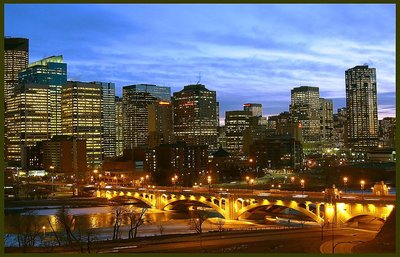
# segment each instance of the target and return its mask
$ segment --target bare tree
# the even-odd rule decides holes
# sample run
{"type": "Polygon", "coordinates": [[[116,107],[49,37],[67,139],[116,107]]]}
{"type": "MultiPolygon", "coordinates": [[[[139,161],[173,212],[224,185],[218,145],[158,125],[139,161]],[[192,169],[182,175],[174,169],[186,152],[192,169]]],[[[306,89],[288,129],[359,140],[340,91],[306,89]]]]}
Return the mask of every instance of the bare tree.
{"type": "Polygon", "coordinates": [[[125,210],[125,214],[129,221],[130,227],[129,231],[128,232],[128,237],[129,239],[138,237],[137,236],[137,232],[139,227],[144,224],[146,220],[146,216],[145,215],[147,211],[147,208],[142,208],[140,212],[135,208],[131,206],[126,209],[125,210]]]}
{"type": "Polygon", "coordinates": [[[113,240],[117,240],[119,237],[120,233],[119,231],[122,219],[122,208],[118,206],[114,208],[115,217],[113,233],[113,240]]]}
{"type": "Polygon", "coordinates": [[[17,237],[18,247],[23,248],[23,252],[26,252],[28,247],[34,247],[39,237],[40,229],[35,219],[35,213],[33,210],[29,210],[26,214],[28,215],[20,215],[19,214],[18,219],[14,224],[16,225],[14,225],[17,231],[17,237]]]}
{"type": "Polygon", "coordinates": [[[190,229],[195,230],[195,232],[201,234],[202,232],[202,226],[205,221],[206,221],[207,217],[207,213],[199,211],[196,209],[190,212],[190,216],[189,225],[190,229]]]}
{"type": "Polygon", "coordinates": [[[73,241],[78,242],[80,242],[75,236],[72,231],[74,229],[76,220],[74,216],[69,213],[68,209],[66,209],[64,205],[57,211],[56,216],[56,220],[64,230],[66,238],[66,243],[72,245],[73,241]]]}

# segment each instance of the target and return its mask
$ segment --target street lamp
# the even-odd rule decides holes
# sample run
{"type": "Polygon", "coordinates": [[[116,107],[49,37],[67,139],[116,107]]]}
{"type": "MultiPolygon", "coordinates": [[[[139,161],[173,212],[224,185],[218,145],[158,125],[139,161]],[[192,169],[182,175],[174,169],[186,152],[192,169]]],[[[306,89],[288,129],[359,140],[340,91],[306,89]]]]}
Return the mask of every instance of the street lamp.
{"type": "Polygon", "coordinates": [[[301,179],[300,183],[301,181],[302,195],[304,195],[305,181],[306,180],[302,179],[301,179]]]}
{"type": "Polygon", "coordinates": [[[360,183],[362,194],[362,199],[364,199],[364,196],[363,196],[365,181],[363,180],[361,180],[360,183]]]}
{"type": "Polygon", "coordinates": [[[43,238],[45,238],[46,228],[45,226],[42,227],[43,233],[43,238]]]}
{"type": "Polygon", "coordinates": [[[249,188],[250,177],[248,176],[246,176],[246,182],[248,185],[249,188]]]}
{"type": "Polygon", "coordinates": [[[149,182],[149,175],[147,175],[145,176],[146,182],[147,185],[149,182]]]}
{"type": "Polygon", "coordinates": [[[345,193],[347,193],[347,185],[348,179],[349,178],[345,177],[343,179],[345,189],[345,193]]]}
{"type": "Polygon", "coordinates": [[[173,189],[175,189],[175,185],[176,181],[175,177],[172,177],[171,180],[173,185],[173,189]]]}
{"type": "Polygon", "coordinates": [[[295,177],[292,176],[291,179],[291,183],[293,184],[295,180],[295,177]]]}
{"type": "Polygon", "coordinates": [[[124,174],[121,174],[122,184],[123,186],[124,184],[124,174]]]}
{"type": "Polygon", "coordinates": [[[250,184],[252,188],[252,194],[254,191],[254,186],[253,188],[254,183],[254,179],[251,179],[250,182],[250,184]]]}

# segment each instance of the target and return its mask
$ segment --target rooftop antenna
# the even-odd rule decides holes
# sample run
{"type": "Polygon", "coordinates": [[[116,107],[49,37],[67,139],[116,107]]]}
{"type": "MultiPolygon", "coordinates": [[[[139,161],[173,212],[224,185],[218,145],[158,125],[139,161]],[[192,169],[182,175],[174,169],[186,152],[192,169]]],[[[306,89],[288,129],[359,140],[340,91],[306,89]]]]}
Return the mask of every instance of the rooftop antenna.
{"type": "Polygon", "coordinates": [[[200,84],[201,78],[201,72],[199,72],[198,79],[198,80],[196,84],[200,84]]]}

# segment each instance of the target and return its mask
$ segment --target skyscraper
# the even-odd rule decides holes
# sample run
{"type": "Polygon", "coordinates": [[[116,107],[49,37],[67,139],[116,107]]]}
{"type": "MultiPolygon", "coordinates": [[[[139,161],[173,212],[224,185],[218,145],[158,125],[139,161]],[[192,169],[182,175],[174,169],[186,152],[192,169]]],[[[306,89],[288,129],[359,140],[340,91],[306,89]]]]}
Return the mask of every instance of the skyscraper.
{"type": "Polygon", "coordinates": [[[103,160],[103,156],[106,156],[105,151],[110,148],[109,139],[113,137],[115,143],[115,134],[109,133],[112,129],[108,126],[115,126],[115,118],[106,113],[115,111],[114,101],[110,101],[110,99],[115,99],[113,83],[87,82],[68,81],[62,88],[62,129],[64,135],[73,136],[79,139],[86,139],[87,155],[87,162],[88,168],[95,169],[100,168],[103,160]],[[108,131],[106,134],[104,130],[108,131]]]}
{"type": "MultiPolygon", "coordinates": [[[[8,133],[9,122],[13,117],[8,114],[9,105],[8,100],[12,97],[14,88],[18,85],[18,73],[22,70],[26,69],[28,65],[29,59],[29,40],[25,38],[17,38],[5,37],[4,40],[4,112],[4,132],[5,136],[4,145],[4,154],[5,160],[15,160],[15,154],[10,154],[8,148],[10,143],[8,133]]],[[[19,155],[18,161],[20,157],[19,155]]]]}
{"type": "Polygon", "coordinates": [[[173,125],[173,117],[172,106],[171,102],[163,101],[159,101],[154,103],[153,103],[148,106],[148,127],[149,131],[148,142],[149,147],[152,148],[157,146],[161,144],[170,144],[174,142],[173,125]]]}
{"type": "Polygon", "coordinates": [[[346,105],[348,121],[347,123],[348,129],[348,148],[358,151],[365,151],[372,147],[377,147],[378,143],[378,126],[377,103],[377,95],[376,72],[376,68],[369,68],[368,65],[360,65],[345,71],[346,91],[346,105]]]}
{"type": "Polygon", "coordinates": [[[333,104],[332,100],[328,99],[320,98],[320,119],[321,139],[321,143],[324,148],[331,148],[333,145],[333,104]]]}
{"type": "Polygon", "coordinates": [[[122,98],[117,96],[115,98],[115,120],[116,140],[116,156],[122,156],[123,154],[124,145],[123,136],[123,113],[122,108],[123,110],[123,105],[122,98]]]}
{"type": "Polygon", "coordinates": [[[49,85],[35,84],[17,84],[13,89],[8,102],[7,119],[8,129],[6,137],[7,145],[6,159],[10,161],[21,162],[21,166],[25,169],[27,168],[27,148],[36,145],[37,142],[50,139],[52,134],[50,129],[49,122],[51,118],[51,95],[49,85]]]}
{"type": "Polygon", "coordinates": [[[261,117],[263,113],[262,106],[262,104],[254,103],[247,103],[243,105],[244,109],[244,111],[249,111],[253,114],[251,116],[261,117]]]}
{"type": "Polygon", "coordinates": [[[7,102],[7,99],[11,97],[12,91],[14,87],[18,84],[18,73],[23,70],[27,68],[29,61],[29,40],[26,38],[17,38],[5,37],[4,40],[4,94],[5,102],[7,102]]]}
{"type": "Polygon", "coordinates": [[[104,157],[116,157],[116,131],[115,122],[116,118],[115,95],[115,84],[107,82],[97,82],[91,82],[98,85],[101,87],[101,91],[102,117],[102,125],[103,131],[102,129],[103,141],[103,151],[104,157]]]}
{"type": "Polygon", "coordinates": [[[217,109],[216,92],[208,89],[202,84],[186,85],[183,90],[173,93],[174,130],[175,138],[178,141],[183,141],[190,145],[208,145],[210,152],[212,152],[217,149],[217,143],[218,131],[217,133],[218,123],[216,109],[217,109]]]}
{"type": "Polygon", "coordinates": [[[291,97],[290,114],[292,119],[294,123],[299,123],[301,124],[303,140],[303,148],[305,153],[319,151],[320,149],[320,106],[319,87],[301,86],[291,90],[291,97]]]}
{"type": "Polygon", "coordinates": [[[63,62],[63,56],[61,55],[59,56],[51,56],[38,61],[32,63],[28,65],[28,68],[24,70],[19,73],[19,79],[20,83],[27,84],[40,84],[49,86],[50,94],[50,102],[51,112],[49,124],[50,128],[51,136],[57,135],[61,135],[61,87],[66,84],[67,80],[67,64],[63,62]]]}
{"type": "Polygon", "coordinates": [[[252,111],[227,111],[225,115],[226,142],[226,150],[230,153],[237,156],[244,156],[243,145],[244,147],[244,133],[247,128],[249,128],[249,119],[252,115],[252,111]]]}

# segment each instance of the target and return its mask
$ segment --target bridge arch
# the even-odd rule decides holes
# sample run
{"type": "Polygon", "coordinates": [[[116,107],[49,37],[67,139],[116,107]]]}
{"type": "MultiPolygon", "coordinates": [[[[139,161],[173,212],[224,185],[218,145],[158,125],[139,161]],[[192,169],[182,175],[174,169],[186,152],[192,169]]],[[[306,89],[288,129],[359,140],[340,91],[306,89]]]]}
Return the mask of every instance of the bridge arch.
{"type": "MultiPolygon", "coordinates": [[[[180,202],[196,203],[200,203],[209,207],[216,211],[222,216],[225,218],[226,216],[226,211],[216,204],[214,203],[216,199],[211,199],[211,201],[203,200],[205,199],[187,198],[174,198],[170,200],[169,200],[161,205],[159,208],[164,211],[166,207],[172,205],[176,204],[180,202]]],[[[226,199],[218,199],[220,203],[226,199]]]]}
{"type": "Polygon", "coordinates": [[[278,201],[274,202],[266,202],[268,203],[263,202],[259,203],[257,202],[244,207],[240,209],[237,213],[237,217],[239,217],[245,213],[253,210],[260,207],[267,206],[279,206],[288,208],[293,209],[303,214],[320,224],[324,221],[313,212],[299,206],[301,205],[295,202],[287,203],[282,201],[278,201]]]}

